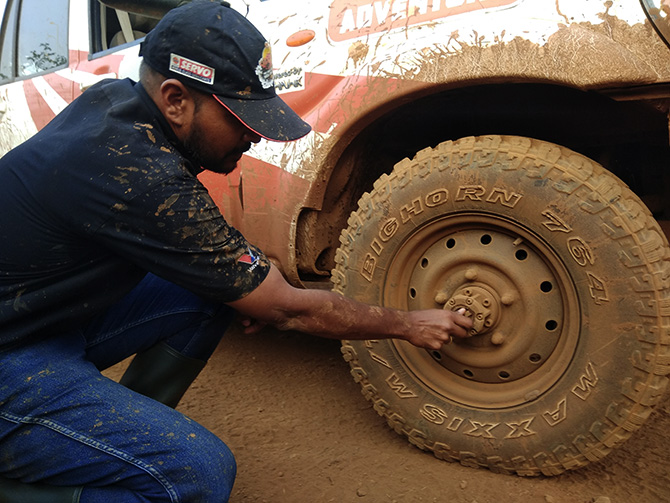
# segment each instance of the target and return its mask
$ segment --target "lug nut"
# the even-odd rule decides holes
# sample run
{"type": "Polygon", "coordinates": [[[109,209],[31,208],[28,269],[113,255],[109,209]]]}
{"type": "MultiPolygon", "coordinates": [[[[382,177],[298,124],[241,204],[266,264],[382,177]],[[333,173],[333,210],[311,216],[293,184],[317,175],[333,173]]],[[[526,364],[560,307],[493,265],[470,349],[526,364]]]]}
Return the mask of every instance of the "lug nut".
{"type": "Polygon", "coordinates": [[[491,343],[495,345],[499,345],[503,344],[505,338],[503,334],[500,332],[495,332],[491,337],[491,343]]]}
{"type": "MultiPolygon", "coordinates": [[[[438,292],[435,297],[435,302],[441,305],[443,305],[447,303],[448,297],[447,299],[447,294],[443,292],[438,292]]],[[[454,303],[453,299],[451,299],[448,303],[453,304],[454,303]]]]}

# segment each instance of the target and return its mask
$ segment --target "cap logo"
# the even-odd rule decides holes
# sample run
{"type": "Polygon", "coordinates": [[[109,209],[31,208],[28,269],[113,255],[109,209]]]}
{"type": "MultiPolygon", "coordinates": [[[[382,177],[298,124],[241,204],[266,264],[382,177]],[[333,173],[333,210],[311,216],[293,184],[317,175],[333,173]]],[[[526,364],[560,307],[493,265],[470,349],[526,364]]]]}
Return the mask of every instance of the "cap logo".
{"type": "Polygon", "coordinates": [[[271,46],[266,42],[260,59],[256,68],[255,72],[258,77],[261,84],[264,89],[270,88],[274,85],[271,46]]]}
{"type": "Polygon", "coordinates": [[[213,85],[215,72],[214,68],[208,66],[178,55],[173,53],[170,55],[170,63],[169,70],[187,77],[209,85],[213,85]]]}

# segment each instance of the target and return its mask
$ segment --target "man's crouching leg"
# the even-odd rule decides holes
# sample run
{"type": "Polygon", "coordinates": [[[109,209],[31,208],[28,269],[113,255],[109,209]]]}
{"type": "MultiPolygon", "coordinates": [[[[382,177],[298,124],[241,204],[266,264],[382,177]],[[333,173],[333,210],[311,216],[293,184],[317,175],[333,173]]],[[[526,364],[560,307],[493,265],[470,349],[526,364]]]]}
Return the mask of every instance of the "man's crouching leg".
{"type": "Polygon", "coordinates": [[[119,382],[130,389],[160,402],[170,407],[174,408],[206,364],[207,362],[186,356],[178,352],[166,342],[161,342],[149,349],[136,355],[119,382]]]}
{"type": "Polygon", "coordinates": [[[162,403],[170,407],[175,408],[189,387],[204,368],[216,346],[235,316],[235,311],[222,305],[216,317],[175,335],[137,354],[133,359],[119,382],[130,389],[162,403]]]}
{"type": "Polygon", "coordinates": [[[73,335],[13,350],[4,356],[0,376],[0,476],[26,484],[42,484],[38,487],[83,487],[79,503],[97,503],[117,501],[127,503],[225,502],[229,498],[236,472],[235,460],[230,450],[218,437],[182,414],[102,376],[93,364],[85,359],[82,336],[73,335]]]}
{"type": "Polygon", "coordinates": [[[150,274],[124,298],[90,323],[83,332],[87,342],[87,356],[100,369],[104,369],[136,353],[120,382],[126,387],[174,408],[203,368],[236,315],[234,310],[222,304],[205,300],[174,284],[150,274]]]}

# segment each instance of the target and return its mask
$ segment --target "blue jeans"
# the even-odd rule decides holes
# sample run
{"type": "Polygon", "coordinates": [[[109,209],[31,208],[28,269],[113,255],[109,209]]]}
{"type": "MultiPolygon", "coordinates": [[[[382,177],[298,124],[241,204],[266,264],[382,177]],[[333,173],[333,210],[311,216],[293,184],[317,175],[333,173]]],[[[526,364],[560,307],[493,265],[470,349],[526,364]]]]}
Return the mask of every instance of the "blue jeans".
{"type": "Polygon", "coordinates": [[[227,502],[235,478],[236,466],[232,453],[218,437],[177,411],[136,393],[101,375],[99,371],[163,340],[179,352],[206,361],[216,347],[234,312],[229,308],[204,301],[177,286],[149,275],[135,290],[107,312],[80,329],[0,353],[0,475],[30,483],[38,482],[60,486],[84,486],[80,503],[141,502],[227,502]]]}

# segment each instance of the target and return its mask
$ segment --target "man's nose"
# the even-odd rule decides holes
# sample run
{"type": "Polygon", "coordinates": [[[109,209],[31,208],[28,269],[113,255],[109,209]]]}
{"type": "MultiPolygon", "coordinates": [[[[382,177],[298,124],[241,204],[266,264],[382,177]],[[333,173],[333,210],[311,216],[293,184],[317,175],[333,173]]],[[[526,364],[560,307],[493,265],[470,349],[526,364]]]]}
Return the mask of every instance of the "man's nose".
{"type": "Polygon", "coordinates": [[[243,139],[246,141],[253,143],[259,143],[262,138],[260,135],[249,129],[248,128],[244,135],[243,139]]]}

